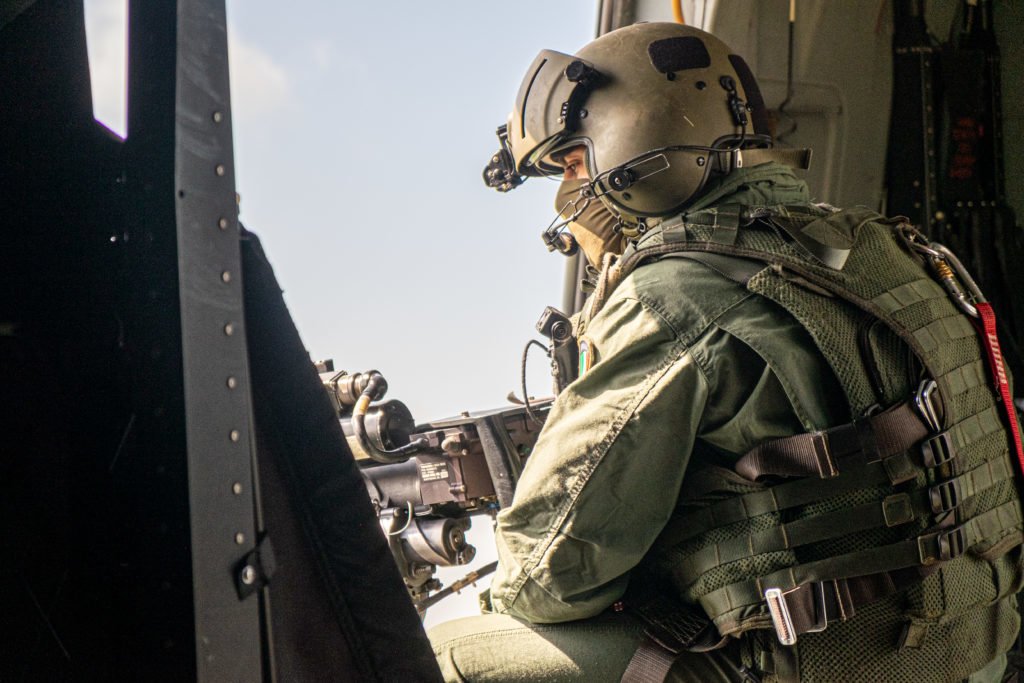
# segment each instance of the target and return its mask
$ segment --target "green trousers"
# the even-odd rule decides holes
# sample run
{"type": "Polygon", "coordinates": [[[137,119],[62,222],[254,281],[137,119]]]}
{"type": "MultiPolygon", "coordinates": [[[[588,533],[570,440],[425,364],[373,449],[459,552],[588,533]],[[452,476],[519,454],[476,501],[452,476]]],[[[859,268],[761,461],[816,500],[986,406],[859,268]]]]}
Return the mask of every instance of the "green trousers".
{"type": "MultiPolygon", "coordinates": [[[[531,624],[506,615],[492,614],[453,620],[436,626],[428,633],[446,681],[471,682],[586,682],[591,683],[618,682],[642,639],[642,627],[630,618],[619,614],[606,614],[587,620],[554,624],[531,624]]],[[[747,680],[739,670],[738,655],[732,647],[709,653],[684,653],[674,665],[668,680],[691,683],[739,683],[747,680]]]]}
{"type": "MultiPolygon", "coordinates": [[[[591,683],[618,682],[642,639],[641,626],[624,615],[606,614],[587,620],[554,624],[533,624],[505,615],[491,614],[454,620],[436,626],[428,633],[445,680],[450,682],[469,683],[587,682],[591,683]]],[[[740,667],[736,647],[704,653],[683,653],[675,663],[667,680],[679,683],[750,683],[758,679],[746,677],[740,667]]],[[[1000,683],[1006,664],[1005,654],[971,676],[966,683],[1000,683]]]]}

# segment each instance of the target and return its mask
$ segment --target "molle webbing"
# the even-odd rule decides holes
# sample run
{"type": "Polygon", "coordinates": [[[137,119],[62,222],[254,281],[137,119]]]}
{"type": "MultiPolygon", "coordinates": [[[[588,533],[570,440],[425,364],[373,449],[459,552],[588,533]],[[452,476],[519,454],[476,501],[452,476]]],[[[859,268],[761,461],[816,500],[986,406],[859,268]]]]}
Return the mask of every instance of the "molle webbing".
{"type": "MultiPolygon", "coordinates": [[[[911,523],[929,515],[940,515],[951,511],[983,492],[1013,476],[1011,466],[1001,461],[992,461],[930,487],[892,494],[883,499],[796,520],[706,546],[684,558],[677,569],[681,574],[694,576],[737,561],[754,559],[758,556],[795,548],[879,527],[894,527],[911,523]]],[[[973,543],[985,540],[988,536],[964,536],[973,543]]],[[[883,568],[888,570],[901,568],[893,555],[893,566],[883,568]]],[[[1006,521],[1012,518],[994,515],[995,521],[1006,521]]],[[[979,525],[976,530],[988,530],[989,526],[979,525]]],[[[1019,523],[1019,514],[1010,526],[1019,523]]],[[[980,519],[974,516],[970,522],[980,519]]]]}
{"type": "MultiPolygon", "coordinates": [[[[711,253],[765,264],[745,283],[749,290],[777,303],[805,327],[836,375],[850,405],[850,423],[764,443],[739,460],[736,469],[752,486],[742,491],[725,479],[695,480],[695,489],[684,483],[680,512],[666,527],[659,540],[672,582],[688,600],[699,602],[723,635],[772,626],[764,603],[766,588],[782,589],[800,633],[848,619],[857,608],[903,591],[903,618],[915,622],[913,648],[925,648],[941,666],[955,668],[943,644],[918,637],[931,625],[969,639],[1007,641],[1008,633],[988,633],[977,612],[1019,588],[1022,579],[1016,563],[1001,556],[1021,542],[1021,508],[1014,485],[1005,430],[987,378],[975,329],[901,242],[894,222],[865,210],[834,212],[813,205],[710,212],[665,223],[642,237],[614,266],[613,286],[645,261],[679,253],[711,253]],[[917,369],[909,363],[906,348],[938,387],[934,429],[907,400],[918,381],[917,369]]],[[[801,671],[810,678],[828,678],[828,659],[841,649],[853,626],[815,635],[818,648],[800,653],[801,671]]],[[[867,630],[893,623],[885,622],[861,621],[867,630]]],[[[963,662],[972,672],[988,660],[963,662]]],[[[856,652],[839,657],[856,667],[856,652]]]]}
{"type": "Polygon", "coordinates": [[[700,602],[709,615],[719,614],[714,620],[724,632],[738,629],[742,622],[730,613],[752,609],[759,615],[763,609],[765,589],[775,587],[786,591],[807,583],[859,576],[866,576],[917,566],[929,566],[959,558],[969,549],[1004,530],[1021,524],[1021,508],[1016,499],[989,510],[955,527],[933,531],[896,543],[801,564],[746,581],[731,584],[701,597],[700,602]]]}

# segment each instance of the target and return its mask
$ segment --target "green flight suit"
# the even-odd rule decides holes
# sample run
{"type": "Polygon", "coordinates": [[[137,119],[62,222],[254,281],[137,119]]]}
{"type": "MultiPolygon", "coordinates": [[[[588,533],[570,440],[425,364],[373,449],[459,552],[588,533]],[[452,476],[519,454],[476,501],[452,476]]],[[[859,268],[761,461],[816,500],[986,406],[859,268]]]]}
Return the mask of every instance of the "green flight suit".
{"type": "MultiPolygon", "coordinates": [[[[640,639],[638,625],[608,608],[623,596],[631,573],[656,545],[659,534],[674,514],[688,467],[694,461],[731,467],[739,456],[768,439],[822,429],[850,419],[842,388],[807,331],[780,307],[692,259],[665,258],[632,271],[583,330],[594,351],[594,366],[559,396],[519,482],[513,504],[499,514],[496,535],[499,566],[490,590],[491,609],[497,613],[443,624],[430,634],[447,680],[618,680],[640,639]]],[[[691,209],[727,204],[759,205],[798,204],[809,201],[807,187],[789,168],[773,163],[735,171],[709,190],[691,209]]],[[[683,654],[672,671],[675,681],[740,680],[738,642],[708,654],[683,654]]],[[[971,680],[998,680],[1004,664],[999,659],[971,680]]]]}

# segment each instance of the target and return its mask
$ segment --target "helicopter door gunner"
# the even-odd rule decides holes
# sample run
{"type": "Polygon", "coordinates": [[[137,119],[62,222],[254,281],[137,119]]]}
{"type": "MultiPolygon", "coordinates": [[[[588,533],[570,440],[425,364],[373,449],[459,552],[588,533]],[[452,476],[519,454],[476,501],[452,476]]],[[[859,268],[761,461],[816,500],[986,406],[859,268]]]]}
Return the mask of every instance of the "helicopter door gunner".
{"type": "Polygon", "coordinates": [[[903,222],[863,209],[842,210],[810,201],[806,185],[791,170],[807,161],[805,150],[773,150],[756,81],[743,61],[712,35],[678,24],[648,23],[623,28],[597,39],[572,56],[544,50],[529,69],[486,179],[506,191],[530,176],[566,174],[558,204],[564,223],[545,233],[556,248],[572,248],[563,226],[580,236],[589,260],[603,266],[575,329],[588,352],[579,377],[559,395],[509,506],[498,515],[496,540],[500,563],[486,600],[489,614],[440,625],[430,635],[448,680],[613,680],[999,681],[1019,627],[1015,596],[1022,584],[1019,437],[994,339],[978,332],[991,322],[991,311],[953,255],[903,222]]]}

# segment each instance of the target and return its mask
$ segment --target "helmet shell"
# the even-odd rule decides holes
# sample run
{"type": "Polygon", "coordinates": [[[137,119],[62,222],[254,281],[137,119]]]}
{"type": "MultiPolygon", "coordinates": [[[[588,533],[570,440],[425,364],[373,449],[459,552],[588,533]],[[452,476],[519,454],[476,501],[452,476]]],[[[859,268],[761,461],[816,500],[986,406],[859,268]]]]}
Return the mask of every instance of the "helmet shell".
{"type": "MultiPolygon", "coordinates": [[[[552,166],[539,163],[538,149],[550,160],[550,153],[581,145],[587,148],[587,168],[599,195],[617,211],[634,216],[663,216],[680,210],[696,197],[707,181],[717,154],[753,144],[768,144],[769,137],[755,134],[754,123],[764,108],[755,81],[744,63],[724,42],[699,29],[674,23],[638,23],[603,35],[582,48],[575,56],[598,71],[601,81],[587,93],[572,130],[556,130],[561,122],[548,120],[548,129],[530,138],[533,167],[526,173],[549,172],[552,166]],[[550,133],[543,146],[535,139],[550,133]],[[753,118],[748,112],[757,109],[753,118]]],[[[532,88],[520,90],[519,113],[530,111],[529,97],[542,98],[550,118],[560,110],[550,103],[566,92],[565,77],[540,79],[532,72],[532,88]],[[537,88],[538,81],[552,84],[537,88]]],[[[517,160],[531,156],[521,151],[517,160]]],[[[520,132],[530,127],[521,123],[520,132]]]]}

